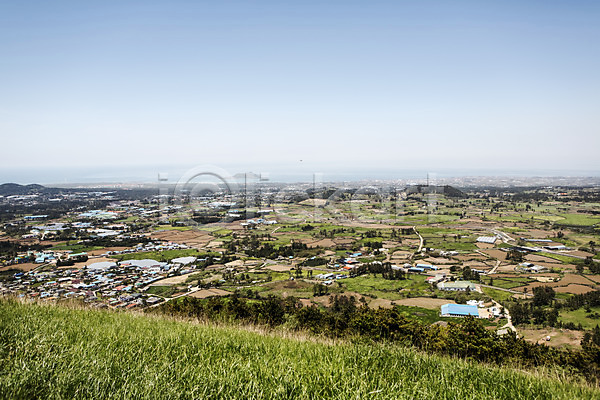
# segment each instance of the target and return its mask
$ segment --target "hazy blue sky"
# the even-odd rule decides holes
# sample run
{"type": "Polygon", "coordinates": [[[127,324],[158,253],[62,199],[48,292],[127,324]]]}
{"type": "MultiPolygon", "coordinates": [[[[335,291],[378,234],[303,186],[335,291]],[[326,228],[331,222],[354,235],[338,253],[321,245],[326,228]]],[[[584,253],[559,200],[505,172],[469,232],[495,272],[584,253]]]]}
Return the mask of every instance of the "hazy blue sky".
{"type": "Polygon", "coordinates": [[[331,168],[381,168],[400,169],[426,165],[430,169],[505,169],[600,170],[600,2],[594,1],[272,1],[211,2],[191,1],[108,1],[0,2],[0,129],[2,144],[0,167],[99,167],[212,164],[296,168],[300,162],[320,170],[331,168]]]}

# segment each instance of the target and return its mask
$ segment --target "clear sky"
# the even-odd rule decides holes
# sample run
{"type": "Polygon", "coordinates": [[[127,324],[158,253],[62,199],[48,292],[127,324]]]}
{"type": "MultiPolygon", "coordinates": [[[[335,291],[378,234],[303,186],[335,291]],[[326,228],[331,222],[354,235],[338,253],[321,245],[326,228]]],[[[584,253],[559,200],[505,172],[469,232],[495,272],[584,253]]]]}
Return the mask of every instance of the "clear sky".
{"type": "Polygon", "coordinates": [[[0,129],[2,148],[0,168],[101,168],[210,164],[259,166],[264,169],[296,168],[300,162],[322,171],[331,168],[403,169],[425,165],[431,170],[462,169],[600,171],[600,1],[211,1],[145,1],[4,1],[0,3],[0,129]]]}

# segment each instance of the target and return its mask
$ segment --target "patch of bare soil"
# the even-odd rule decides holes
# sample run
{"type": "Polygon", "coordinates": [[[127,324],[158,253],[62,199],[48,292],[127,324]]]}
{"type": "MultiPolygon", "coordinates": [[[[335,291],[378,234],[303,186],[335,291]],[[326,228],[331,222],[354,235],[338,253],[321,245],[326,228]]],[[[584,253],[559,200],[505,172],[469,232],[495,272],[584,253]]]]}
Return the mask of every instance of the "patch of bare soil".
{"type": "Polygon", "coordinates": [[[560,293],[581,294],[587,293],[593,291],[594,291],[594,289],[588,286],[581,285],[577,284],[569,284],[568,286],[564,287],[559,287],[555,288],[555,291],[560,293]]]}
{"type": "Polygon", "coordinates": [[[28,263],[24,263],[20,264],[17,264],[0,267],[0,271],[19,270],[26,272],[30,271],[40,266],[42,264],[28,263]]]}
{"type": "Polygon", "coordinates": [[[322,239],[322,240],[310,242],[306,245],[310,248],[321,247],[326,248],[335,247],[336,243],[331,239],[322,239]]]}
{"type": "Polygon", "coordinates": [[[533,254],[529,254],[524,257],[525,261],[535,262],[533,263],[541,262],[552,263],[556,263],[556,260],[549,257],[542,256],[533,254]]]}
{"type": "Polygon", "coordinates": [[[417,297],[415,298],[408,298],[394,301],[397,305],[413,306],[437,310],[435,309],[440,309],[441,306],[445,304],[455,304],[455,302],[451,300],[445,299],[435,298],[417,297]]]}
{"type": "Polygon", "coordinates": [[[447,258],[439,257],[430,257],[423,260],[423,261],[427,262],[433,265],[437,265],[442,264],[440,265],[449,264],[453,264],[456,262],[452,260],[447,258]]]}
{"type": "Polygon", "coordinates": [[[534,343],[542,344],[553,347],[573,347],[571,348],[579,347],[584,332],[564,329],[552,328],[545,328],[543,329],[518,329],[518,333],[524,337],[528,341],[534,343]],[[549,335],[550,340],[547,339],[549,335]]]}
{"type": "Polygon", "coordinates": [[[183,231],[173,230],[166,230],[150,233],[150,238],[155,239],[169,241],[181,244],[185,244],[191,247],[198,248],[202,248],[215,238],[207,232],[194,230],[183,231]]]}
{"type": "Polygon", "coordinates": [[[227,296],[231,294],[230,292],[220,289],[204,289],[192,293],[187,296],[202,299],[210,297],[223,296],[227,296]]]}
{"type": "Polygon", "coordinates": [[[530,238],[541,239],[550,239],[551,237],[552,232],[550,232],[542,230],[533,229],[529,229],[524,232],[519,232],[519,236],[530,238]]]}
{"type": "Polygon", "coordinates": [[[470,253],[466,254],[463,254],[452,257],[454,258],[461,261],[476,260],[484,260],[487,258],[486,257],[478,253],[470,253]]]}
{"type": "Polygon", "coordinates": [[[490,249],[486,250],[481,251],[493,258],[501,260],[505,260],[507,254],[508,253],[498,249],[490,249]]]}
{"type": "Polygon", "coordinates": [[[171,277],[163,279],[154,282],[149,286],[159,286],[172,285],[176,285],[185,282],[186,280],[193,272],[187,274],[176,276],[171,277]]]}
{"type": "Polygon", "coordinates": [[[292,266],[288,265],[270,265],[263,268],[264,269],[270,270],[276,272],[286,272],[291,270],[292,266]]]}
{"type": "Polygon", "coordinates": [[[572,251],[564,253],[567,254],[580,257],[590,257],[594,256],[594,254],[582,251],[572,251]]]}
{"type": "MultiPolygon", "coordinates": [[[[313,300],[313,302],[317,303],[326,307],[330,306],[333,300],[333,295],[329,295],[319,296],[315,296],[313,300]]],[[[354,297],[357,301],[364,296],[360,294],[355,292],[345,292],[341,295],[348,297],[354,296],[354,297]]]]}

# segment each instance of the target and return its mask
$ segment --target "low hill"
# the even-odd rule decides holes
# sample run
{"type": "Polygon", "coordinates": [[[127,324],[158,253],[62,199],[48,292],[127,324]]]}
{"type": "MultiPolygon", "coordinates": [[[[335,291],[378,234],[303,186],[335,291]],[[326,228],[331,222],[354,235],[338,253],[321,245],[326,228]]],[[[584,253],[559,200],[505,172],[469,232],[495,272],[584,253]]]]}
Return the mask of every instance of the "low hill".
{"type": "Polygon", "coordinates": [[[242,329],[218,327],[143,315],[76,309],[50,305],[25,304],[12,300],[0,300],[0,398],[159,399],[296,399],[434,399],[438,398],[503,399],[551,398],[559,399],[600,398],[599,390],[512,370],[434,356],[429,356],[395,346],[321,342],[299,338],[286,338],[273,334],[261,334],[242,329]]]}
{"type": "Polygon", "coordinates": [[[25,195],[42,192],[45,188],[44,186],[35,184],[26,185],[22,185],[14,183],[5,183],[0,185],[0,195],[25,195]]]}
{"type": "Polygon", "coordinates": [[[406,190],[408,194],[414,193],[427,194],[442,194],[446,196],[451,197],[465,198],[467,196],[462,191],[449,185],[440,186],[432,185],[416,185],[414,186],[409,186],[406,190]]]}

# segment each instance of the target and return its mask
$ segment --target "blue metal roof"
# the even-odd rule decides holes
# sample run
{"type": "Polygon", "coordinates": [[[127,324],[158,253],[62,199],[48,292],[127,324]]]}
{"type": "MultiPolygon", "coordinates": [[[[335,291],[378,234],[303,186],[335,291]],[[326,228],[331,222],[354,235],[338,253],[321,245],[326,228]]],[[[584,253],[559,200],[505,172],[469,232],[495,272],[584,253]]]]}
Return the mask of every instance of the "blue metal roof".
{"type": "Polygon", "coordinates": [[[470,315],[475,316],[479,316],[478,307],[474,305],[454,304],[446,304],[441,306],[441,311],[442,315],[458,315],[465,316],[470,315]]]}

